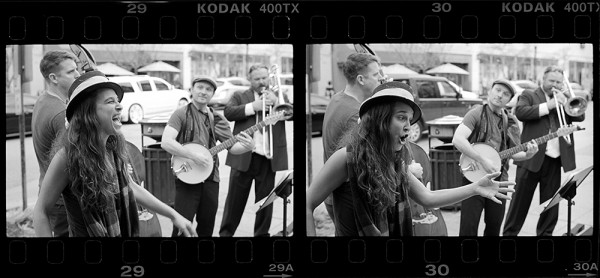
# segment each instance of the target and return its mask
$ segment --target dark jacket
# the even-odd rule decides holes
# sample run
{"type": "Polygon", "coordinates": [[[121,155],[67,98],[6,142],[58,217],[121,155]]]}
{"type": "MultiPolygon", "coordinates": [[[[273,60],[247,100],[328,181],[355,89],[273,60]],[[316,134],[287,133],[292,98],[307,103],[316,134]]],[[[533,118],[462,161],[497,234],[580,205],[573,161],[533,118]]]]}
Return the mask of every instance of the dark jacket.
{"type": "MultiPolygon", "coordinates": [[[[520,95],[515,109],[515,113],[518,119],[523,122],[523,130],[521,136],[521,142],[525,143],[530,140],[538,138],[548,134],[550,130],[552,121],[556,128],[560,127],[559,121],[556,109],[550,110],[549,114],[539,118],[539,105],[546,102],[545,94],[540,87],[534,91],[530,90],[526,90],[520,95]]],[[[562,167],[565,172],[570,171],[576,168],[574,146],[573,134],[570,134],[571,142],[570,146],[563,137],[559,137],[560,155],[562,167]]],[[[540,170],[545,155],[547,142],[538,146],[539,150],[531,159],[515,162],[516,165],[523,167],[535,173],[540,170]]],[[[585,114],[578,117],[571,117],[565,113],[567,125],[573,122],[582,122],[585,118],[585,114]]]]}
{"type": "MultiPolygon", "coordinates": [[[[250,89],[242,92],[236,92],[232,97],[227,105],[224,109],[224,116],[230,121],[235,121],[233,133],[235,135],[257,124],[256,119],[256,115],[245,116],[245,105],[255,100],[253,91],[250,89]]],[[[285,121],[278,121],[273,127],[273,157],[271,160],[272,171],[288,170],[288,165],[287,145],[286,138],[285,121]]],[[[227,154],[226,165],[240,171],[247,171],[251,160],[252,152],[246,152],[240,155],[227,154]]],[[[263,113],[259,111],[258,113],[263,113]]]]}

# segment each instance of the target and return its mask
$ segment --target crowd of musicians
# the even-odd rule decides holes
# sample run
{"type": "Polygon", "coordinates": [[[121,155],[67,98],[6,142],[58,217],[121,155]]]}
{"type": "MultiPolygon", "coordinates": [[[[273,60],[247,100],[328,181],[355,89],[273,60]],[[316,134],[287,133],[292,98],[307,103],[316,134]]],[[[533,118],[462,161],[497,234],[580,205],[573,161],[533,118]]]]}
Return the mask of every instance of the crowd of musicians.
{"type": "MultiPolygon", "coordinates": [[[[471,166],[460,165],[464,175],[462,184],[442,186],[442,190],[429,190],[423,176],[423,164],[429,163],[422,149],[407,139],[411,128],[423,115],[414,98],[415,90],[403,82],[389,81],[383,75],[379,58],[369,53],[353,53],[348,56],[341,68],[348,84],[332,96],[323,120],[323,132],[324,166],[309,185],[306,195],[306,215],[307,235],[316,236],[314,211],[322,202],[334,224],[336,236],[396,236],[421,235],[412,217],[412,201],[425,208],[437,208],[461,202],[459,236],[479,236],[478,230],[483,212],[484,236],[517,236],[523,226],[538,183],[540,203],[550,200],[559,188],[561,181],[561,168],[566,172],[576,169],[573,136],[564,130],[573,122],[582,122],[585,118],[585,107],[580,107],[581,100],[572,101],[572,95],[562,69],[556,66],[546,67],[541,85],[537,90],[525,90],[518,98],[514,113],[507,110],[506,105],[515,95],[515,90],[508,80],[498,79],[492,83],[485,104],[475,106],[466,113],[453,135],[452,143],[471,166]],[[510,159],[517,165],[516,176],[509,178],[510,159]],[[540,139],[547,134],[560,134],[549,141],[540,139]],[[499,153],[504,151],[510,155],[500,158],[499,153]],[[506,208],[507,199],[511,204],[506,208]]],[[[558,220],[558,206],[552,206],[539,215],[536,231],[537,236],[551,236],[558,220]]]]}
{"type": "MultiPolygon", "coordinates": [[[[166,205],[145,189],[133,166],[132,155],[128,150],[129,144],[121,132],[121,121],[123,89],[95,68],[94,61],[83,52],[51,51],[45,54],[40,64],[40,70],[46,82],[46,90],[34,106],[32,125],[34,147],[40,169],[40,191],[34,210],[34,226],[37,237],[140,237],[139,207],[168,217],[173,223],[172,236],[188,236],[213,237],[219,197],[219,161],[216,153],[190,151],[183,146],[194,144],[207,150],[215,147],[220,141],[228,152],[225,164],[231,168],[227,195],[218,235],[222,237],[234,236],[243,215],[251,188],[254,184],[255,201],[263,200],[274,188],[276,171],[288,170],[287,146],[285,120],[291,120],[291,105],[285,104],[288,97],[279,92],[279,84],[272,80],[277,77],[276,70],[263,64],[255,64],[249,67],[247,75],[251,85],[249,89],[235,93],[222,113],[215,113],[208,105],[217,88],[217,81],[212,76],[197,76],[190,85],[191,102],[173,111],[162,135],[161,147],[173,156],[185,160],[186,171],[207,173],[205,178],[189,183],[176,178],[174,207],[166,205]],[[275,112],[288,113],[284,118],[265,127],[265,120],[275,112]],[[229,122],[234,122],[233,132],[229,122]]],[[[255,216],[254,236],[269,236],[273,208],[272,204],[260,209],[255,216]]]]}
{"type": "MultiPolygon", "coordinates": [[[[402,82],[389,81],[382,75],[380,58],[368,53],[355,53],[348,56],[342,68],[347,83],[344,89],[334,94],[326,111],[323,126],[324,165],[306,191],[306,233],[310,236],[316,234],[313,210],[323,202],[334,224],[336,236],[415,236],[411,210],[413,201],[426,208],[435,208],[461,202],[460,236],[477,236],[482,212],[485,225],[484,236],[517,236],[521,230],[538,183],[541,203],[551,198],[560,186],[561,168],[566,172],[576,168],[572,133],[541,142],[539,138],[585,119],[585,114],[563,113],[573,95],[567,89],[563,70],[555,66],[547,67],[541,85],[536,91],[526,90],[519,96],[514,113],[507,112],[506,105],[516,93],[508,81],[500,78],[493,83],[486,102],[469,110],[456,130],[452,141],[457,150],[482,172],[475,178],[464,177],[462,185],[440,190],[429,190],[423,176],[423,163],[430,163],[415,153],[419,147],[407,139],[411,128],[423,115],[414,98],[414,88],[402,82]],[[498,162],[477,147],[481,142],[496,153],[523,146],[498,162]],[[507,177],[511,159],[517,166],[515,179],[507,177]]],[[[123,89],[87,62],[88,68],[77,68],[78,57],[67,51],[50,51],[41,59],[40,70],[46,82],[46,91],[35,103],[32,124],[34,148],[40,169],[40,192],[34,211],[34,225],[37,237],[134,237],[140,234],[138,211],[139,205],[167,217],[173,222],[172,236],[213,236],[217,214],[220,177],[218,156],[209,152],[192,152],[185,148],[188,143],[211,149],[224,142],[228,153],[225,164],[231,168],[227,195],[218,235],[222,237],[234,236],[242,217],[253,184],[256,201],[263,199],[274,189],[275,172],[288,169],[286,130],[284,120],[254,129],[287,100],[272,83],[270,68],[262,64],[251,65],[246,73],[251,84],[248,90],[235,93],[222,113],[215,113],[208,105],[218,85],[211,76],[198,76],[190,83],[191,102],[173,112],[162,135],[161,147],[173,156],[187,160],[185,169],[203,169],[207,177],[191,183],[176,178],[174,207],[166,205],[145,189],[132,168],[126,140],[121,132],[121,121],[123,89]]],[[[536,235],[551,235],[558,220],[558,205],[539,214],[536,235]]],[[[258,211],[255,216],[254,236],[269,236],[273,210],[272,205],[258,211]]]]}

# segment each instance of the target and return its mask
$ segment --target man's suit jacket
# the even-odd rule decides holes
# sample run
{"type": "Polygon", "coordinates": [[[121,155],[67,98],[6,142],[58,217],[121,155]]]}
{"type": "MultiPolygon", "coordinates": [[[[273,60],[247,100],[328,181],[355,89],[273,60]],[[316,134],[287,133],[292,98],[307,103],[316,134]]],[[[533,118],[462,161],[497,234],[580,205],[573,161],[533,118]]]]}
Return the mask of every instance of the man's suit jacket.
{"type": "MultiPolygon", "coordinates": [[[[519,98],[515,109],[515,113],[518,119],[523,122],[523,130],[521,136],[521,142],[525,143],[530,140],[539,138],[549,133],[552,121],[556,128],[560,127],[559,121],[556,109],[550,110],[549,114],[539,118],[539,105],[546,102],[545,94],[540,87],[534,91],[525,89],[519,98]]],[[[573,134],[570,134],[571,146],[566,142],[563,137],[559,137],[559,143],[561,163],[565,172],[572,170],[576,168],[574,146],[573,134]]],[[[547,143],[539,145],[539,150],[531,159],[515,162],[516,165],[523,167],[533,172],[539,171],[544,160],[547,143]]],[[[580,122],[585,119],[585,114],[578,117],[571,117],[565,113],[567,123],[580,122]]]]}
{"type": "MultiPolygon", "coordinates": [[[[257,124],[256,115],[245,116],[245,105],[254,101],[255,99],[253,91],[250,89],[242,92],[236,92],[232,97],[227,105],[224,109],[224,116],[230,121],[235,121],[233,133],[235,135],[257,124]]],[[[285,121],[278,121],[273,127],[273,156],[271,160],[272,171],[288,170],[288,164],[287,145],[286,138],[285,121]]],[[[228,153],[225,164],[239,171],[247,171],[251,160],[252,151],[237,155],[228,153]]],[[[260,115],[263,113],[260,111],[255,112],[260,115]]]]}

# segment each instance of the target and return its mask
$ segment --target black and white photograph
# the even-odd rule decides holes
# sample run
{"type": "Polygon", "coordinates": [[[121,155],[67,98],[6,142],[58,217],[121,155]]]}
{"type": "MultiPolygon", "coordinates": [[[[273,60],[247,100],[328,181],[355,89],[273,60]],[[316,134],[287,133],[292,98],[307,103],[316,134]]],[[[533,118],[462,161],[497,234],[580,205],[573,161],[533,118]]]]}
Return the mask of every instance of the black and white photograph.
{"type": "Polygon", "coordinates": [[[292,186],[294,166],[293,143],[293,46],[289,44],[27,44],[23,45],[6,45],[6,221],[7,237],[291,237],[294,209],[292,186]]]}
{"type": "Polygon", "coordinates": [[[497,237],[591,235],[594,221],[593,128],[595,99],[592,44],[531,43],[495,44],[472,43],[400,44],[375,44],[312,44],[307,46],[307,106],[311,136],[307,141],[306,231],[308,236],[326,237],[401,236],[493,236],[497,237]]]}

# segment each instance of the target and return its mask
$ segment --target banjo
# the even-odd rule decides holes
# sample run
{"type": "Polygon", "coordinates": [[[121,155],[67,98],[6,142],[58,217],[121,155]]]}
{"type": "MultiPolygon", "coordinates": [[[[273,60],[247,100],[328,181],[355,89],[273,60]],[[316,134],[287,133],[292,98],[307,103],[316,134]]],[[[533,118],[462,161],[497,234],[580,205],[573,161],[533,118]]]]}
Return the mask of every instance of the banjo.
{"type": "MultiPolygon", "coordinates": [[[[492,147],[485,143],[474,143],[472,146],[476,152],[481,154],[481,155],[490,159],[495,170],[496,169],[500,169],[502,160],[522,151],[526,151],[526,143],[521,144],[509,149],[503,151],[499,153],[492,147]]],[[[461,168],[462,173],[469,181],[474,182],[480,179],[488,173],[481,167],[480,163],[465,155],[461,154],[459,161],[459,165],[461,168]]],[[[558,129],[557,131],[538,138],[533,140],[539,145],[560,136],[565,136],[579,130],[583,130],[583,128],[576,126],[566,126],[558,129]]]]}
{"type": "MultiPolygon", "coordinates": [[[[205,181],[212,172],[214,163],[214,160],[209,160],[209,164],[204,167],[195,163],[191,159],[174,155],[171,159],[171,168],[175,176],[182,181],[189,184],[197,184],[205,181]]],[[[208,149],[201,145],[196,143],[187,143],[182,146],[189,152],[197,152],[204,156],[214,157],[218,153],[233,146],[238,140],[235,136],[210,149],[208,149]]],[[[267,117],[262,121],[255,125],[243,131],[250,135],[266,126],[272,125],[281,120],[289,116],[282,110],[267,117]]]]}

